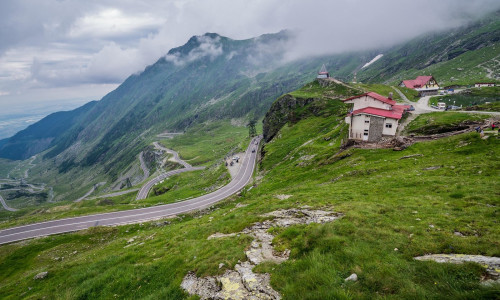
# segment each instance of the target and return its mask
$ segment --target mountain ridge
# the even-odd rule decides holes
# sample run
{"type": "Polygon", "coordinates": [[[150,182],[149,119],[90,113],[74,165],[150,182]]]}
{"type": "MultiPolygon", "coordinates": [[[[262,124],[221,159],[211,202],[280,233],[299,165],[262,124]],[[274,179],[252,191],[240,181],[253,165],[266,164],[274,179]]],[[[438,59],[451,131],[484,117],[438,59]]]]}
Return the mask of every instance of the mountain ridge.
{"type": "MultiPolygon", "coordinates": [[[[67,186],[58,190],[60,200],[70,195],[67,188],[71,183],[66,180],[70,175],[74,182],[84,189],[91,184],[86,178],[100,177],[99,181],[115,182],[134,164],[137,156],[160,133],[166,131],[184,131],[198,124],[236,118],[243,120],[258,119],[264,116],[276,98],[299,88],[313,79],[319,67],[325,62],[331,75],[348,82],[356,73],[363,82],[377,82],[390,80],[408,73],[402,70],[403,49],[417,43],[417,39],[387,51],[376,50],[320,56],[283,63],[282,59],[292,35],[288,30],[244,40],[235,40],[212,33],[192,37],[183,45],[170,50],[153,64],[145,68],[143,72],[131,75],[116,89],[105,96],[64,132],[53,139],[42,154],[43,160],[38,168],[46,175],[35,179],[42,180],[50,178],[51,183],[67,186]],[[361,67],[379,53],[384,53],[383,57],[361,71],[361,67]]],[[[435,47],[425,47],[416,52],[415,57],[424,57],[432,52],[435,47]]],[[[498,21],[487,20],[483,23],[490,27],[486,32],[498,27],[498,21]]],[[[465,56],[470,52],[482,50],[471,50],[452,58],[451,62],[465,56]]],[[[468,28],[471,33],[485,29],[481,27],[468,28]]],[[[435,35],[436,43],[442,43],[441,35],[435,35]]],[[[22,157],[28,157],[34,152],[25,152],[22,157]]],[[[440,67],[440,62],[427,67],[440,67]]],[[[410,59],[408,63],[415,65],[415,59],[410,59]]],[[[451,39],[443,39],[448,43],[451,39]]]]}

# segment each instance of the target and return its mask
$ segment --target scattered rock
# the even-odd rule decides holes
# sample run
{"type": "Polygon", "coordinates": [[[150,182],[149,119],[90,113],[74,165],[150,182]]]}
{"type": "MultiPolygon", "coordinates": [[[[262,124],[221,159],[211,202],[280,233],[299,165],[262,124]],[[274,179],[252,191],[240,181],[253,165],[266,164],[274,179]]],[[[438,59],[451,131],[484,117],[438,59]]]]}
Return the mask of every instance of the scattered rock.
{"type": "Polygon", "coordinates": [[[280,195],[276,195],[276,198],[280,200],[285,200],[291,197],[292,197],[292,195],[278,194],[280,195]]]}
{"type": "Polygon", "coordinates": [[[394,248],[394,251],[398,251],[399,249],[398,248],[394,248]]]}
{"type": "Polygon", "coordinates": [[[135,236],[134,238],[130,238],[127,242],[127,244],[130,244],[134,242],[135,240],[135,236]]]}
{"type": "MultiPolygon", "coordinates": [[[[255,223],[255,224],[239,233],[232,233],[228,234],[216,233],[211,235],[207,239],[230,237],[238,235],[242,233],[250,235],[254,238],[249,249],[245,253],[249,261],[241,262],[239,261],[234,270],[227,270],[223,275],[198,278],[193,272],[189,272],[184,278],[181,287],[192,295],[199,295],[201,299],[281,299],[281,296],[270,285],[270,274],[256,274],[251,270],[257,265],[266,261],[271,261],[276,263],[280,263],[288,259],[290,252],[289,250],[279,253],[275,252],[272,246],[273,235],[268,232],[271,227],[286,227],[299,224],[322,223],[331,222],[341,217],[341,214],[318,210],[298,209],[291,209],[287,210],[280,210],[262,215],[265,217],[272,217],[273,219],[255,223]]],[[[219,269],[223,267],[224,263],[219,263],[219,269]]]]}
{"type": "Polygon", "coordinates": [[[298,160],[299,160],[307,161],[312,159],[317,155],[303,155],[305,156],[301,156],[298,160]]]}
{"type": "Polygon", "coordinates": [[[358,279],[358,277],[356,273],[354,273],[349,276],[350,277],[345,278],[346,283],[348,281],[352,281],[356,282],[358,279]]]}
{"type": "Polygon", "coordinates": [[[157,227],[162,227],[168,225],[172,224],[171,223],[170,221],[165,221],[161,222],[157,222],[153,225],[157,227]]]}
{"type": "Polygon", "coordinates": [[[443,166],[433,166],[425,168],[422,170],[436,170],[441,168],[443,166]]]}
{"type": "Polygon", "coordinates": [[[37,273],[39,274],[35,275],[33,279],[36,280],[43,279],[47,277],[48,273],[46,270],[45,272],[37,273]]]}
{"type": "Polygon", "coordinates": [[[435,226],[431,224],[429,224],[430,229],[431,228],[434,228],[435,226]]]}
{"type": "Polygon", "coordinates": [[[398,159],[402,160],[400,159],[406,159],[416,157],[420,157],[424,155],[422,154],[414,154],[412,155],[404,156],[398,159]]]}
{"type": "Polygon", "coordinates": [[[454,231],[454,235],[462,237],[466,236],[460,232],[456,231],[455,233],[454,231]]]}
{"type": "Polygon", "coordinates": [[[237,233],[224,234],[222,233],[216,233],[211,235],[207,238],[208,240],[213,239],[229,237],[232,237],[237,235],[237,233]]]}

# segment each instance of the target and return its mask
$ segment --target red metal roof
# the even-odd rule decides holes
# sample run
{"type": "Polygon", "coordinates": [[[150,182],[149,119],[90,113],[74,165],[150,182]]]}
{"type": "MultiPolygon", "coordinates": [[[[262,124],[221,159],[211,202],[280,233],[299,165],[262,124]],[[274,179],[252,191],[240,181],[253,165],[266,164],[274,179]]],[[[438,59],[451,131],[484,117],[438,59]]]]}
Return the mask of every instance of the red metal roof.
{"type": "Polygon", "coordinates": [[[401,112],[401,113],[405,112],[405,111],[410,109],[411,105],[396,105],[392,106],[392,108],[393,111],[401,112]]]}
{"type": "Polygon", "coordinates": [[[403,83],[407,88],[415,89],[416,88],[420,88],[424,86],[432,77],[433,76],[419,76],[415,79],[411,80],[404,80],[403,83]]]}
{"type": "Polygon", "coordinates": [[[402,111],[388,110],[370,107],[366,107],[352,112],[351,115],[367,114],[379,116],[387,118],[397,119],[401,119],[402,115],[402,111]]]}
{"type": "Polygon", "coordinates": [[[341,101],[346,101],[355,99],[360,98],[366,96],[368,96],[375,99],[387,104],[394,105],[396,104],[396,101],[390,99],[382,96],[374,92],[369,92],[361,95],[357,96],[356,96],[346,99],[345,99],[341,101]]]}

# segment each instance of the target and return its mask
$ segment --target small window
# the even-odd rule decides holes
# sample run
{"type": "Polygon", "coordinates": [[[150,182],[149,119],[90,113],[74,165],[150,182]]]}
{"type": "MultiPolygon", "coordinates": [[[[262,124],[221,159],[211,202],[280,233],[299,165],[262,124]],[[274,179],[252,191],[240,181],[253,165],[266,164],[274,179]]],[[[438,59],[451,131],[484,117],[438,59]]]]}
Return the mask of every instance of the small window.
{"type": "Polygon", "coordinates": [[[363,121],[366,123],[367,123],[371,122],[368,120],[363,121]]]}
{"type": "Polygon", "coordinates": [[[368,130],[365,129],[364,132],[364,136],[368,136],[368,130]]]}
{"type": "Polygon", "coordinates": [[[385,126],[387,128],[392,128],[392,124],[390,123],[386,123],[385,126]]]}

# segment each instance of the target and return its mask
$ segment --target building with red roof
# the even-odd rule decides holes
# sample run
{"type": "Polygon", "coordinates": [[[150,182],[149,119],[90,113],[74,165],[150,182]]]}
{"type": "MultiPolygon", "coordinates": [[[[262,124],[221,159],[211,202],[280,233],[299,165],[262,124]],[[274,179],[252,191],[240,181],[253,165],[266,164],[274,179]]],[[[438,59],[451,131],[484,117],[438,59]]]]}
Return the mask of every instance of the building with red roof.
{"type": "Polygon", "coordinates": [[[399,122],[405,112],[412,107],[409,105],[397,105],[396,101],[392,100],[391,96],[388,98],[373,92],[369,92],[364,94],[343,100],[346,103],[353,104],[353,108],[344,121],[349,124],[349,138],[351,139],[372,142],[376,142],[385,136],[395,136],[399,122]]]}
{"type": "Polygon", "coordinates": [[[434,78],[433,76],[419,76],[415,79],[411,80],[403,80],[400,84],[401,87],[404,87],[416,90],[418,91],[420,96],[432,95],[436,95],[438,91],[439,87],[438,83],[437,82],[434,78]]]}

